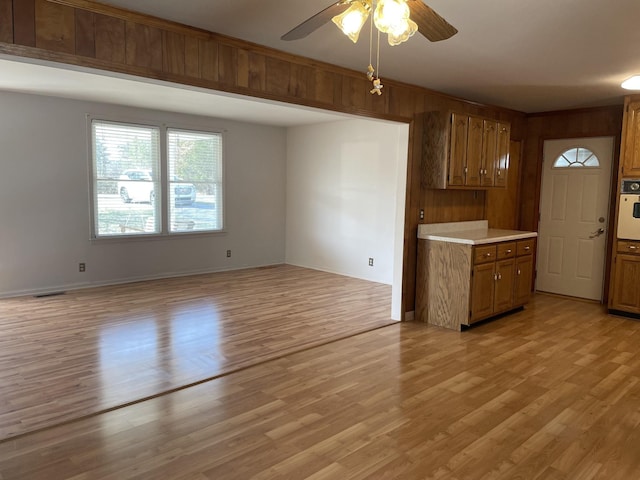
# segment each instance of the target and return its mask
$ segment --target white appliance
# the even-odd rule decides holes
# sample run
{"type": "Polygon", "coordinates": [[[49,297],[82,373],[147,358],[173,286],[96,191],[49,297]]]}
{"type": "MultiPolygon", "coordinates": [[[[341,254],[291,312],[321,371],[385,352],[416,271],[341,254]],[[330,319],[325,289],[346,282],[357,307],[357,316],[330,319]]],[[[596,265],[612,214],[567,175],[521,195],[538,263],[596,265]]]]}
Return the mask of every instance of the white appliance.
{"type": "Polygon", "coordinates": [[[626,179],[622,181],[620,202],[618,216],[618,227],[617,236],[619,239],[640,240],[640,179],[626,179]]]}

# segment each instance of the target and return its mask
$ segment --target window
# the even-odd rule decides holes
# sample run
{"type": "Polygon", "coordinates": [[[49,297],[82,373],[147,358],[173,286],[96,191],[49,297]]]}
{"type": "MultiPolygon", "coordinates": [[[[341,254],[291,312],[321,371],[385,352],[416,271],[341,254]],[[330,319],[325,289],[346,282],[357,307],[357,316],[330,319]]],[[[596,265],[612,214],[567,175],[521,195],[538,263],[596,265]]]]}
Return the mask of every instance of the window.
{"type": "Polygon", "coordinates": [[[595,154],[589,149],[582,147],[576,147],[565,151],[555,160],[553,167],[556,168],[579,167],[599,167],[600,165],[599,161],[595,154]]]}
{"type": "Polygon", "coordinates": [[[222,205],[222,140],[220,134],[169,129],[167,133],[169,184],[169,203],[170,231],[192,230],[201,231],[221,230],[222,226],[222,217],[215,208],[222,205]]]}
{"type": "Polygon", "coordinates": [[[120,123],[93,119],[91,123],[92,159],[93,237],[98,238],[189,233],[219,231],[223,229],[222,136],[218,133],[184,130],[154,126],[120,123]]]}

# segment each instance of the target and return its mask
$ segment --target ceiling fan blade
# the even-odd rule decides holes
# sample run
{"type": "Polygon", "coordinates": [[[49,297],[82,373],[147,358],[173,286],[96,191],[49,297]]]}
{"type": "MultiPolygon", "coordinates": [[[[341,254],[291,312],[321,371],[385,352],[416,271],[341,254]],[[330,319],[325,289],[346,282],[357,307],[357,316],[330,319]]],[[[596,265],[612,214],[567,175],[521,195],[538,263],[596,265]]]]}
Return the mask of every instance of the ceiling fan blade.
{"type": "Polygon", "coordinates": [[[410,8],[411,12],[410,18],[418,25],[418,31],[430,41],[435,42],[447,39],[456,34],[458,30],[450,24],[442,17],[421,0],[410,0],[408,4],[410,8]]]}
{"type": "Polygon", "coordinates": [[[303,22],[281,37],[281,40],[289,41],[301,39],[307,36],[311,33],[331,20],[333,17],[342,13],[349,8],[351,2],[346,0],[342,0],[331,5],[303,22]]]}

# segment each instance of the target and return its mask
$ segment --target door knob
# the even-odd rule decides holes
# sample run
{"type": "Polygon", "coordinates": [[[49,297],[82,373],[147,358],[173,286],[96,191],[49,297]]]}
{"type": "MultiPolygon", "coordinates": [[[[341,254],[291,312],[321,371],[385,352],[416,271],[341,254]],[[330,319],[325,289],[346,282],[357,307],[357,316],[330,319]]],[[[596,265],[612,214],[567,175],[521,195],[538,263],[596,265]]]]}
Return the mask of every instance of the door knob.
{"type": "Polygon", "coordinates": [[[604,233],[605,231],[602,227],[600,228],[594,232],[591,233],[589,237],[591,239],[598,237],[604,233]]]}

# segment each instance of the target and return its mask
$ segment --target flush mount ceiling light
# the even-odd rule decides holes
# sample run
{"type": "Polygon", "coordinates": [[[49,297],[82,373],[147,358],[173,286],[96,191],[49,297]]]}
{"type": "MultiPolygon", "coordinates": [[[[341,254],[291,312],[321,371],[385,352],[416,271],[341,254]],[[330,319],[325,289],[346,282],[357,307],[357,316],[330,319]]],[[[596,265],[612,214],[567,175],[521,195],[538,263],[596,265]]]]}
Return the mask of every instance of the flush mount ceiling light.
{"type": "Polygon", "coordinates": [[[622,82],[621,87],[628,90],[640,90],[640,75],[635,75],[622,82]]]}
{"type": "Polygon", "coordinates": [[[379,76],[379,65],[380,35],[386,33],[389,45],[395,46],[406,41],[418,31],[429,40],[435,42],[447,39],[456,34],[457,30],[421,0],[340,0],[309,18],[281,37],[285,41],[302,39],[323,25],[331,20],[356,44],[361,31],[367,20],[372,16],[370,31],[370,60],[367,73],[369,80],[373,82],[372,94],[381,94],[382,85],[379,76]],[[377,63],[375,70],[372,65],[373,39],[374,25],[377,32],[377,63]]]}

